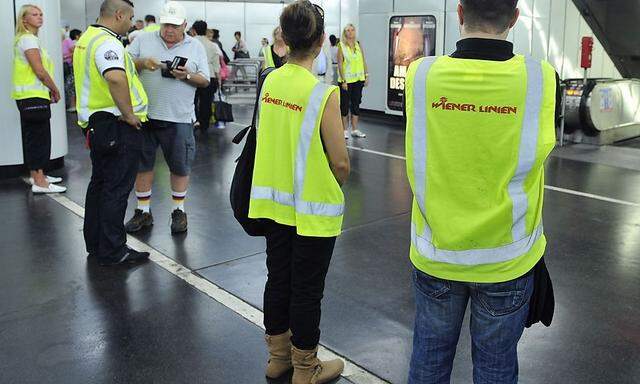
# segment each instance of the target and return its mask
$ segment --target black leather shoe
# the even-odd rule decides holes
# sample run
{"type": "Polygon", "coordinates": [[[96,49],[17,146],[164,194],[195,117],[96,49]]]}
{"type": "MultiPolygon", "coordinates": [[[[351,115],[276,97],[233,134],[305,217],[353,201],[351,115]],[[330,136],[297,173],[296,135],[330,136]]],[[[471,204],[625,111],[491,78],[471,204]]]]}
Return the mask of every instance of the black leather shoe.
{"type": "Polygon", "coordinates": [[[149,252],[139,252],[127,247],[123,254],[120,258],[116,259],[107,259],[99,260],[99,264],[102,266],[112,266],[124,264],[133,264],[146,262],[150,256],[149,252]]]}

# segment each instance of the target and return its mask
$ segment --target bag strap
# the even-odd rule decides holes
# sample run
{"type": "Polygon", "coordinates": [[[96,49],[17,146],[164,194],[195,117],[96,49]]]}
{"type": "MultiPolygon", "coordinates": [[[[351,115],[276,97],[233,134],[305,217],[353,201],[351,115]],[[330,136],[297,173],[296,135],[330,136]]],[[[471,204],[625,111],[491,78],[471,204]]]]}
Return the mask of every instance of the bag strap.
{"type": "Polygon", "coordinates": [[[251,128],[256,129],[257,117],[258,113],[258,109],[262,87],[266,78],[275,68],[269,67],[261,71],[258,81],[256,100],[254,106],[252,121],[251,125],[246,127],[239,132],[231,141],[235,144],[239,144],[247,134],[251,128]]]}

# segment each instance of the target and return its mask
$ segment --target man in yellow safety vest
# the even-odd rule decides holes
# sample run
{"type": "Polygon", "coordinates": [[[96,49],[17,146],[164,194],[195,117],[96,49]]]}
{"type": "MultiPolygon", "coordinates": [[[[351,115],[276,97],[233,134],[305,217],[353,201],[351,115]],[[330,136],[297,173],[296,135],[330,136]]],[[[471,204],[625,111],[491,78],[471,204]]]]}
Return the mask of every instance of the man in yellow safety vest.
{"type": "Polygon", "coordinates": [[[518,374],[517,345],[529,317],[529,302],[534,286],[535,272],[547,274],[542,259],[546,245],[542,222],[544,182],[544,163],[555,144],[556,74],[551,65],[544,61],[513,54],[513,44],[505,40],[518,19],[517,0],[461,0],[457,10],[462,34],[455,53],[449,56],[421,58],[410,65],[406,81],[406,138],[407,172],[414,196],[412,214],[410,259],[413,263],[417,311],[409,383],[448,383],[467,303],[471,299],[471,329],[474,383],[516,383],[518,374]]]}
{"type": "Polygon", "coordinates": [[[134,62],[124,48],[120,36],[129,30],[134,13],[132,3],[127,0],[105,0],[100,7],[100,15],[97,24],[90,26],[78,41],[74,53],[73,61],[77,99],[78,123],[85,130],[90,147],[92,166],[92,175],[87,191],[85,210],[84,235],[88,254],[103,265],[140,262],[148,259],[149,253],[136,251],[127,247],[124,220],[128,196],[133,187],[140,159],[142,145],[141,122],[147,120],[147,96],[138,77],[134,62]]]}

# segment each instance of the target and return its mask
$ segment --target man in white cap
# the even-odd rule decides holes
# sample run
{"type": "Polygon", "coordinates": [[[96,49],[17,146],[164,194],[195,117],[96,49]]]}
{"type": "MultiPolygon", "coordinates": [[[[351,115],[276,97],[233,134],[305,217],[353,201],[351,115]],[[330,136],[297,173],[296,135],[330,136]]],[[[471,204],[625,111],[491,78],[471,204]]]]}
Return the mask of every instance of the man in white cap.
{"type": "Polygon", "coordinates": [[[161,27],[159,31],[141,34],[133,42],[129,48],[149,98],[149,123],[143,126],[144,145],[135,187],[138,205],[134,215],[126,224],[125,228],[129,233],[136,232],[153,224],[153,218],[150,211],[150,204],[154,174],[154,164],[158,146],[160,146],[171,173],[170,179],[173,203],[171,227],[172,234],[181,233],[187,231],[187,218],[184,205],[192,162],[195,155],[195,140],[193,132],[193,122],[195,121],[194,100],[197,88],[206,88],[209,84],[210,74],[205,50],[201,43],[186,34],[186,13],[183,5],[175,1],[169,1],[164,5],[159,18],[161,27]],[[175,67],[171,63],[177,63],[182,58],[186,58],[186,64],[175,67]]]}

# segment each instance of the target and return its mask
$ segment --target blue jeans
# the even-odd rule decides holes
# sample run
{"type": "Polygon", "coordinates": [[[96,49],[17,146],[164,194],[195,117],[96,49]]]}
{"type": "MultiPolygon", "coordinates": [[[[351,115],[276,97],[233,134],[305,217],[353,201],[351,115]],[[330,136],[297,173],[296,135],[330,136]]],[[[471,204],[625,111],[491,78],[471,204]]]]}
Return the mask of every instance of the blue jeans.
{"type": "Polygon", "coordinates": [[[439,279],[428,275],[418,270],[414,270],[415,293],[417,310],[415,324],[412,354],[408,384],[434,384],[449,383],[456,349],[468,301],[471,297],[471,318],[470,327],[472,343],[473,378],[474,384],[504,384],[518,383],[517,344],[523,332],[529,309],[529,301],[533,288],[533,273],[508,282],[490,284],[457,282],[439,279]]]}

